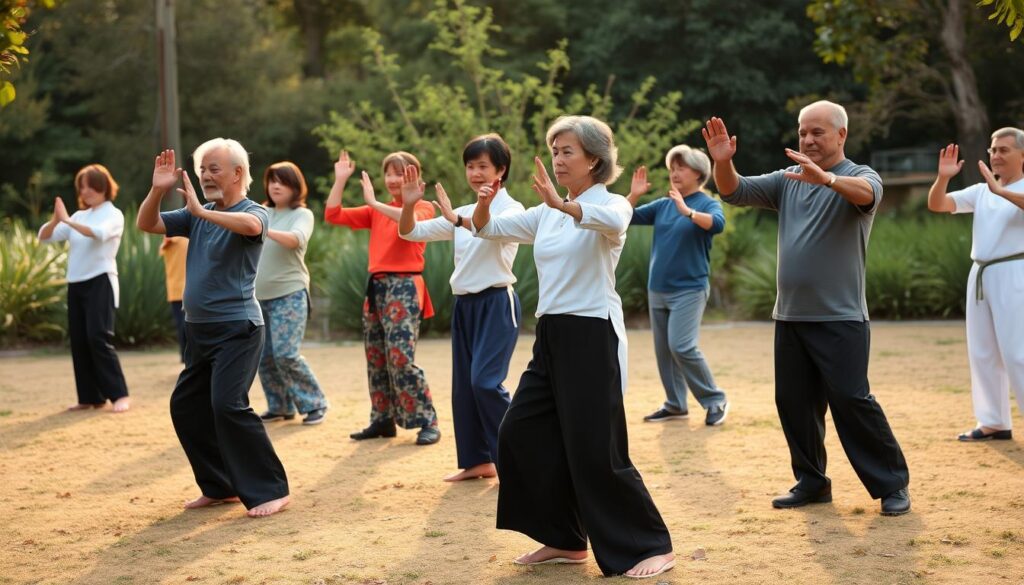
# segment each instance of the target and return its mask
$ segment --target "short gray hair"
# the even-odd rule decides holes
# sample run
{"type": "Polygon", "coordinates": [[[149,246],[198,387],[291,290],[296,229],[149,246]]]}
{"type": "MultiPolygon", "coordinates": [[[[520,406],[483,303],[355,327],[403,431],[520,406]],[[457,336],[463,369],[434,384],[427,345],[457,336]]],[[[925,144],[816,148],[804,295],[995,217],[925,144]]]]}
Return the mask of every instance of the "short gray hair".
{"type": "Polygon", "coordinates": [[[613,132],[607,124],[600,120],[589,116],[562,116],[557,119],[548,130],[546,136],[546,142],[549,148],[557,137],[566,132],[571,132],[576,136],[586,154],[598,158],[597,162],[591,171],[591,175],[596,183],[609,184],[614,182],[621,174],[623,170],[617,163],[617,148],[614,142],[613,132]]]}
{"type": "Polygon", "coordinates": [[[835,129],[848,128],[849,118],[845,108],[839,104],[826,100],[819,100],[808,105],[801,109],[798,116],[798,122],[801,121],[806,113],[811,110],[822,106],[827,107],[830,111],[830,119],[835,129]]]}
{"type": "Polygon", "coordinates": [[[1013,137],[1015,140],[1015,147],[1019,150],[1024,150],[1024,131],[1018,128],[1012,127],[1004,127],[994,132],[991,137],[993,141],[1000,138],[1009,137],[1013,137]]]}
{"type": "Polygon", "coordinates": [[[711,172],[711,163],[709,157],[702,150],[693,148],[686,145],[678,145],[671,148],[666,155],[665,160],[665,164],[669,171],[672,171],[672,163],[676,162],[693,170],[699,174],[699,188],[703,188],[710,176],[711,172]]]}
{"type": "Polygon", "coordinates": [[[242,191],[243,195],[247,194],[253,181],[250,171],[250,165],[248,153],[240,143],[233,139],[227,139],[218,137],[207,141],[198,146],[192,154],[195,174],[198,178],[201,174],[200,168],[203,157],[210,151],[223,149],[227,150],[232,164],[241,168],[243,172],[242,183],[242,191]]]}

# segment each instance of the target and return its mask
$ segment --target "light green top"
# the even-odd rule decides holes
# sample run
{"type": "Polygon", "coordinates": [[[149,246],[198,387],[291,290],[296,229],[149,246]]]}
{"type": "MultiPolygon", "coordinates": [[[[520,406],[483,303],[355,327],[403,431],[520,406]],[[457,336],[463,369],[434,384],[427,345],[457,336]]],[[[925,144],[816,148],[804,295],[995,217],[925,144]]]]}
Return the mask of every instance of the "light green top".
{"type": "Polygon", "coordinates": [[[255,282],[255,292],[257,300],[265,300],[278,298],[309,288],[310,278],[304,259],[308,242],[314,227],[314,216],[309,209],[301,207],[295,209],[275,207],[268,209],[270,220],[268,229],[292,233],[299,239],[299,246],[293,250],[285,247],[268,236],[264,244],[255,282]]]}

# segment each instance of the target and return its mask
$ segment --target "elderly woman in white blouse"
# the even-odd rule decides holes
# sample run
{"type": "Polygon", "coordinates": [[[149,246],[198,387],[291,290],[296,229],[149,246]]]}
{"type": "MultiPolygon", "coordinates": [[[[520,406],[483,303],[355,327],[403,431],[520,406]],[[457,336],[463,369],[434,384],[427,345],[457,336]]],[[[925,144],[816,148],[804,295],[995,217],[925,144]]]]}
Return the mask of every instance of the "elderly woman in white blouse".
{"type": "Polygon", "coordinates": [[[92,164],[80,169],[74,180],[80,210],[69,216],[61,198],[55,199],[53,218],[39,229],[38,238],[44,242],[69,242],[67,265],[68,297],[68,327],[78,400],[68,410],[76,411],[103,407],[108,399],[112,403],[114,412],[126,412],[131,405],[125,380],[113,343],[115,315],[119,294],[116,258],[124,227],[123,214],[111,203],[117,197],[118,185],[104,165],[92,164]]]}
{"type": "Polygon", "coordinates": [[[479,238],[533,244],[539,284],[538,319],[532,359],[521,380],[499,431],[497,468],[500,481],[496,527],[522,532],[544,546],[515,560],[519,564],[586,563],[588,536],[601,571],[606,575],[624,574],[636,578],[652,577],[671,569],[675,563],[669,532],[628,453],[623,398],[626,382],[626,341],[621,302],[615,288],[615,271],[632,213],[629,201],[605,188],[621,174],[612,132],[605,123],[585,115],[558,118],[546,135],[557,183],[568,190],[568,198],[562,199],[539,157],[535,159],[534,188],[544,203],[519,214],[491,216],[492,194],[479,193],[472,224],[479,238]]]}

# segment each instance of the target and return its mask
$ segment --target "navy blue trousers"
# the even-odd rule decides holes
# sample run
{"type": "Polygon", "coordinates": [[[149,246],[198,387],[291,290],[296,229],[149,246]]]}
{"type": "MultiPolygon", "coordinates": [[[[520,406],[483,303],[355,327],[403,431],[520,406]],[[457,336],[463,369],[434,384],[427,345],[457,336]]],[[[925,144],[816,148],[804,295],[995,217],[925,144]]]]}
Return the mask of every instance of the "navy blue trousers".
{"type": "Polygon", "coordinates": [[[505,287],[488,289],[479,293],[455,296],[452,320],[452,338],[453,374],[452,402],[458,465],[463,470],[480,464],[497,461],[498,428],[510,404],[510,394],[502,384],[508,373],[509,363],[518,338],[521,307],[517,296],[505,287]]]}

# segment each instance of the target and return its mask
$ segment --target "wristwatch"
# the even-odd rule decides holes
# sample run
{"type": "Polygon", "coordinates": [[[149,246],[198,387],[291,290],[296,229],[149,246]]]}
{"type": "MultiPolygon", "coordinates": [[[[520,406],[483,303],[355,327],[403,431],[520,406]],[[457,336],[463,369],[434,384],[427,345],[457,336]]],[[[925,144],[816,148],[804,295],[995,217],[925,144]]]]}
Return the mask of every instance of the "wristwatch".
{"type": "Polygon", "coordinates": [[[456,215],[456,219],[452,222],[455,227],[457,228],[462,226],[463,220],[462,216],[460,215],[456,215]]]}
{"type": "Polygon", "coordinates": [[[690,212],[687,216],[688,218],[692,220],[696,212],[691,207],[690,212]]]}
{"type": "Polygon", "coordinates": [[[834,185],[838,178],[836,174],[834,173],[828,173],[830,177],[830,178],[826,185],[831,188],[834,185]]]}

